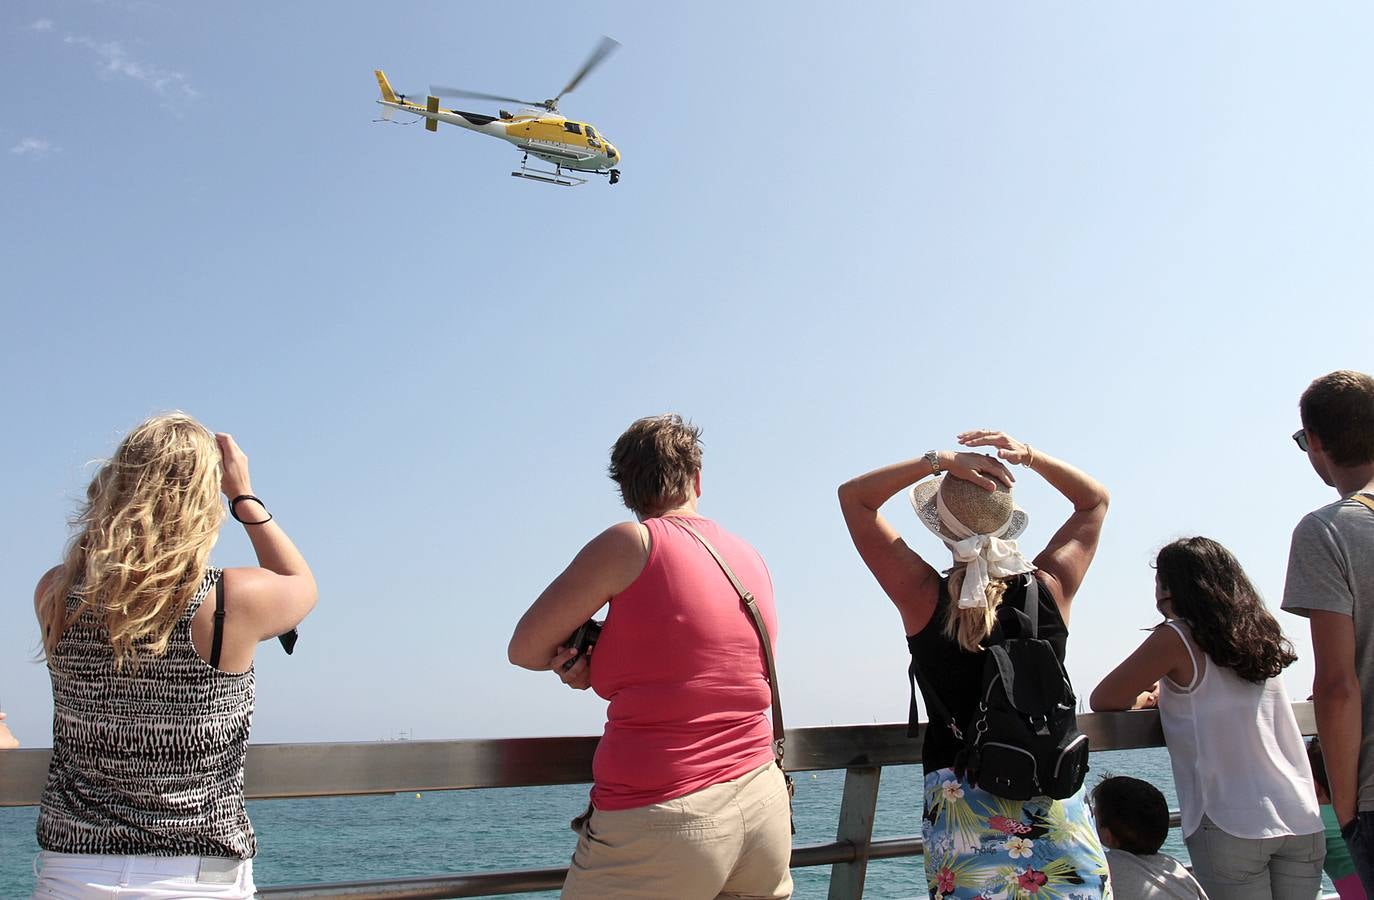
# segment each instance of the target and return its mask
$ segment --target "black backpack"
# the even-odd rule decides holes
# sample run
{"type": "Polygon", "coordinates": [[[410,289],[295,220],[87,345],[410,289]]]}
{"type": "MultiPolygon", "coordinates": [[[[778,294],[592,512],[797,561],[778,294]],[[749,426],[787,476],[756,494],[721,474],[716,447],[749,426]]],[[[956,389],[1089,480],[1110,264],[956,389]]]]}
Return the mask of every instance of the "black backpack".
{"type": "Polygon", "coordinates": [[[961,729],[937,695],[924,680],[914,657],[908,674],[920,683],[931,713],[944,720],[963,746],[956,758],[955,771],[977,787],[999,797],[1019,801],[1041,796],[1064,800],[1079,792],[1088,770],[1089,739],[1076,726],[1076,698],[1068,676],[1051,643],[1038,637],[1038,586],[1033,574],[1029,574],[1023,610],[1005,607],[997,612],[1003,635],[1002,640],[985,648],[979,703],[961,729]]]}

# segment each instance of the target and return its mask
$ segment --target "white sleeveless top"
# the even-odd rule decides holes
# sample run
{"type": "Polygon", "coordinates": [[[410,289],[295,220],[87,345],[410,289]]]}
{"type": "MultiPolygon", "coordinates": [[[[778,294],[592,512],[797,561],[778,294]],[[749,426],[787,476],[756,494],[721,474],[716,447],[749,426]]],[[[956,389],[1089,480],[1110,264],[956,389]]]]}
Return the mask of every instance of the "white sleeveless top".
{"type": "Polygon", "coordinates": [[[1243,680],[1228,668],[1219,666],[1197,648],[1185,624],[1171,620],[1165,623],[1180,635],[1194,664],[1193,684],[1181,687],[1166,677],[1161,682],[1158,705],[1181,809],[1183,834],[1187,837],[1197,830],[1204,815],[1225,832],[1239,838],[1265,838],[1323,832],[1313,780],[1302,737],[1281,677],[1268,678],[1262,685],[1243,680]]]}

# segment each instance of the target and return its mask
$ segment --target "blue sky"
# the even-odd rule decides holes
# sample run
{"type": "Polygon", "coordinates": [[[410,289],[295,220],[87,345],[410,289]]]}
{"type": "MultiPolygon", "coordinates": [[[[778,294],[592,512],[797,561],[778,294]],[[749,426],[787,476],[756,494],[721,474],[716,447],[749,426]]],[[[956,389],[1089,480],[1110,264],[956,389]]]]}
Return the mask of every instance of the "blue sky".
{"type": "MultiPolygon", "coordinates": [[[[608,446],[634,417],[676,409],[705,427],[704,512],[756,543],[771,564],[781,617],[781,675],[790,725],[900,720],[906,713],[905,648],[899,620],[848,544],[833,489],[853,474],[951,442],[966,427],[1000,427],[1099,476],[1115,496],[1101,550],[1075,607],[1068,667],[1084,695],[1152,623],[1152,552],[1176,536],[1204,533],[1232,547],[1276,608],[1291,529],[1302,513],[1334,498],[1291,443],[1298,394],[1313,377],[1341,366],[1371,370],[1374,185],[1369,6],[1250,3],[838,4],[241,4],[11,0],[0,11],[0,148],[4,515],[0,520],[0,700],[28,745],[47,744],[51,706],[30,606],[33,583],[59,557],[69,516],[96,460],[145,414],[177,407],[237,436],[253,462],[255,485],[315,567],[322,593],[294,658],[261,648],[256,741],[596,733],[602,702],[505,663],[504,647],[517,616],[588,538],[625,515],[604,472],[608,446]],[[593,122],[624,153],[623,182],[563,190],[510,178],[516,151],[478,134],[374,124],[377,66],[403,91],[437,82],[540,98],[555,93],[604,32],[624,47],[562,104],[568,115],[593,122]]],[[[1022,543],[1038,551],[1068,507],[1031,473],[1017,487],[1033,523],[1022,543]]],[[[1279,614],[1303,658],[1288,671],[1291,693],[1306,697],[1312,673],[1305,621],[1279,614]]],[[[945,558],[900,499],[890,515],[940,565],[945,558]]],[[[219,565],[250,564],[248,543],[230,526],[215,552],[219,565]]]]}

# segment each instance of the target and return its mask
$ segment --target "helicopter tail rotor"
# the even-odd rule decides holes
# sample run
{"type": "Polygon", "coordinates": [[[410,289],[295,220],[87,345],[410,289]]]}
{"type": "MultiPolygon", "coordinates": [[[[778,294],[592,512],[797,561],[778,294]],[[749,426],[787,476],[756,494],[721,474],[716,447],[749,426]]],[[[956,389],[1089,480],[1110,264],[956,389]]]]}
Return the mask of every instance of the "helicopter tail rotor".
{"type": "MultiPolygon", "coordinates": [[[[419,92],[409,93],[395,91],[388,79],[382,70],[374,70],[381,93],[381,102],[385,103],[419,105],[417,98],[423,95],[419,92]]],[[[390,107],[383,115],[388,118],[391,111],[390,107]]]]}
{"type": "Polygon", "coordinates": [[[374,71],[380,90],[382,100],[388,102],[397,102],[398,96],[393,90],[387,78],[382,70],[378,69],[374,71]]]}

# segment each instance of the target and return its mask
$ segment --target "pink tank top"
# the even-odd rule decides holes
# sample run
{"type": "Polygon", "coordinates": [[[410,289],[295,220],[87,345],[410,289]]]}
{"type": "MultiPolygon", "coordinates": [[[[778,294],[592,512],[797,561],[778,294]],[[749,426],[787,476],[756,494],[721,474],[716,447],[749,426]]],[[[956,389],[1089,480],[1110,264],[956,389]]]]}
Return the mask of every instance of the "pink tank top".
{"type": "MultiPolygon", "coordinates": [[[[663,802],[740,776],[772,760],[770,707],[771,695],[759,637],[735,590],[714,560],[692,535],[668,519],[647,519],[652,546],[644,570],[628,588],[614,598],[593,656],[592,688],[609,703],[607,723],[594,757],[592,801],[599,810],[622,810],[663,802]]],[[[771,635],[777,637],[772,581],[760,555],[748,544],[704,518],[683,516],[723,555],[745,588],[753,593],[771,635]]]]}

